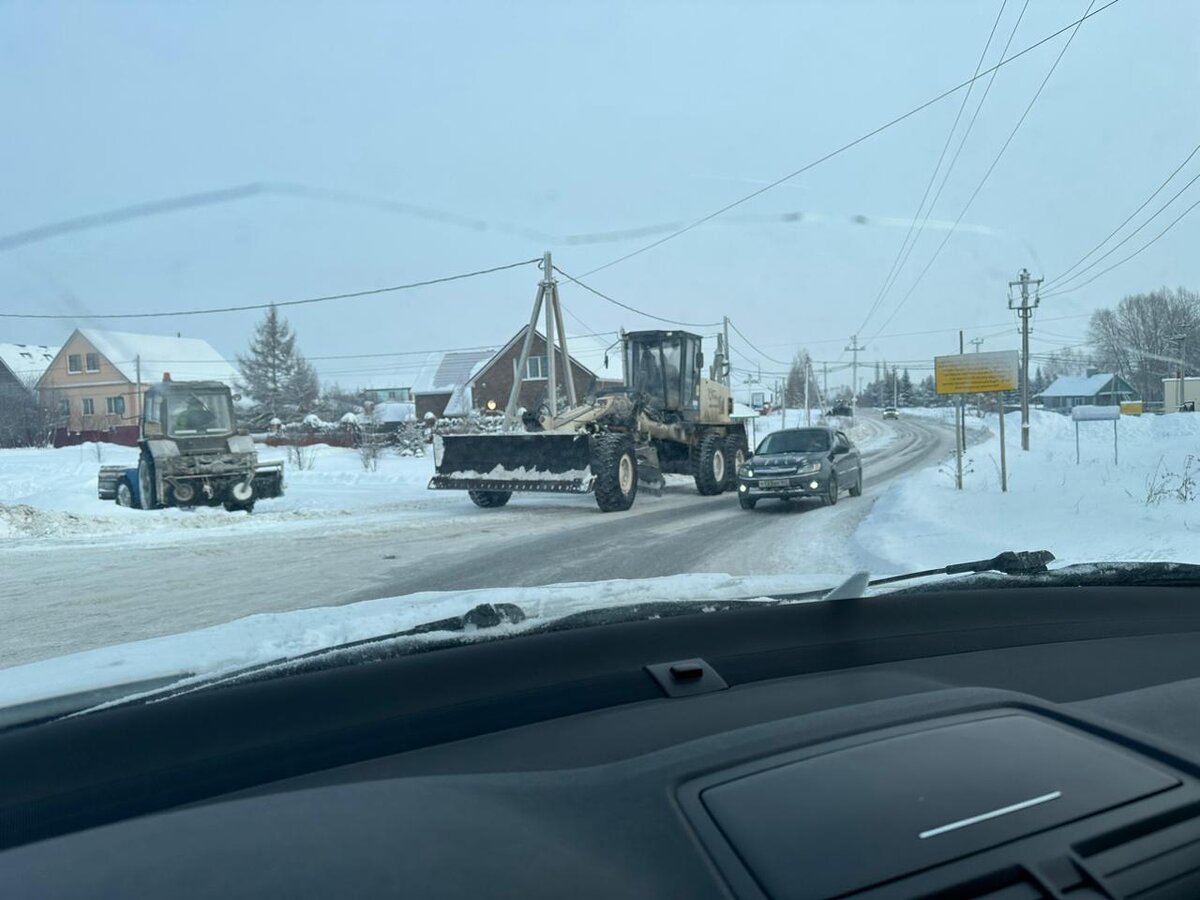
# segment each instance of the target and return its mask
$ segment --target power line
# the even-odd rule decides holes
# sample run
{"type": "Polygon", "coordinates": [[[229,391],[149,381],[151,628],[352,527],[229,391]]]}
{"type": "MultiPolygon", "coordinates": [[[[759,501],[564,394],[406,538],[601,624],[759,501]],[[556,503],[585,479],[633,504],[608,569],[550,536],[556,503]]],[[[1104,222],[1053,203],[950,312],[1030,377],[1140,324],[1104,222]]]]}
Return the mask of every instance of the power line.
{"type": "MultiPolygon", "coordinates": [[[[1180,196],[1200,178],[1200,172],[1193,178],[1140,225],[1102,255],[1070,277],[1061,277],[1056,280],[1060,287],[1080,277],[1110,256],[1120,247],[1124,245],[1162,213],[1180,196]]],[[[1052,296],[1048,292],[1045,296],[1052,296]]],[[[1196,150],[1200,150],[1199,144],[1196,150]]]]}
{"type": "MultiPolygon", "coordinates": [[[[978,75],[985,59],[1007,4],[1007,0],[1002,0],[999,10],[994,21],[987,40],[974,69],[972,80],[965,93],[944,143],[942,149],[905,236],[873,303],[858,330],[863,332],[870,320],[881,304],[902,267],[901,258],[905,256],[905,251],[916,227],[950,146],[974,86],[974,80],[978,75]]],[[[919,231],[913,241],[914,246],[934,208],[931,204],[919,231]]],[[[953,159],[946,173],[947,179],[954,163],[953,159]]],[[[1001,56],[1008,50],[1007,45],[1001,56]]]]}
{"type": "Polygon", "coordinates": [[[669,324],[685,327],[715,327],[722,326],[722,322],[697,323],[680,321],[651,314],[616,299],[588,285],[567,273],[554,264],[554,270],[564,277],[593,294],[617,306],[647,318],[669,324]]]}
{"type": "Polygon", "coordinates": [[[1200,200],[1197,200],[1155,236],[1132,253],[1110,266],[1102,270],[1087,280],[1075,286],[1054,291],[1042,296],[1047,297],[1058,296],[1076,291],[1090,284],[1109,272],[1131,260],[1156,242],[1200,204],[1200,200]]]}
{"type": "Polygon", "coordinates": [[[955,230],[984,186],[1043,91],[1072,42],[1082,23],[1088,16],[1096,0],[1091,0],[1083,18],[1078,21],[1046,75],[997,154],[967,201],[962,210],[926,265],[921,271],[912,285],[880,329],[882,331],[899,312],[915,291],[952,236],[955,230]]]}
{"type": "Polygon", "coordinates": [[[1060,275],[1053,278],[1046,285],[1047,289],[1056,283],[1066,280],[1073,271],[1114,236],[1151,202],[1200,150],[1199,143],[1176,168],[1155,190],[1147,199],[1101,241],[1060,275]]]}
{"type": "Polygon", "coordinates": [[[777,359],[765,353],[748,338],[732,320],[729,321],[730,326],[743,341],[755,352],[769,361],[778,364],[790,367],[792,363],[777,359]]]}
{"type": "Polygon", "coordinates": [[[0,313],[0,318],[61,320],[66,319],[136,319],[178,317],[260,310],[272,307],[287,307],[320,303],[335,300],[359,298],[435,285],[503,271],[539,262],[541,258],[536,258],[480,270],[416,282],[379,288],[294,300],[248,305],[166,312],[79,315],[73,314],[44,314],[0,313]]]}
{"type": "Polygon", "coordinates": [[[994,66],[951,88],[809,163],[726,205],[652,242],[603,264],[585,273],[584,278],[643,253],[684,234],[709,221],[769,191],[831,159],[922,111],[1005,65],[1012,62],[1069,30],[1073,27],[1077,29],[1081,23],[1116,4],[1121,0],[1110,0],[1105,5],[1093,11],[1089,10],[1084,16],[1021,50],[1012,56],[1002,60],[994,66]]]}
{"type": "MultiPolygon", "coordinates": [[[[992,70],[981,97],[955,150],[954,155],[942,178],[914,239],[905,251],[891,282],[886,284],[884,295],[892,289],[915,249],[917,241],[924,230],[948,182],[952,170],[961,154],[996,80],[998,70],[992,70]]],[[[1026,0],[1014,23],[1001,53],[1002,58],[1008,51],[1022,22],[1030,0],[1026,0]]],[[[952,224],[950,231],[955,231],[961,219],[952,224]]]]}

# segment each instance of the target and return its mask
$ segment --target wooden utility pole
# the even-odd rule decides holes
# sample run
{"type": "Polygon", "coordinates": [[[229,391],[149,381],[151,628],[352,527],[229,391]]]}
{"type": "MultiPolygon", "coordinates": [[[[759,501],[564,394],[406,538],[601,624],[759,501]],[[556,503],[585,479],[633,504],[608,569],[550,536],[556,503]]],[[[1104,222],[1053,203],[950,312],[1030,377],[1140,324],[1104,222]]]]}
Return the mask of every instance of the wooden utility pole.
{"type": "Polygon", "coordinates": [[[1040,303],[1040,296],[1036,289],[1045,279],[1032,279],[1027,269],[1021,269],[1017,280],[1009,282],[1009,293],[1008,304],[1010,309],[1016,311],[1021,320],[1022,338],[1021,371],[1021,444],[1023,450],[1028,451],[1030,447],[1029,430],[1029,343],[1030,321],[1033,311],[1040,303]],[[1020,291],[1019,305],[1011,290],[1019,285],[1020,291]],[[1035,288],[1032,305],[1030,303],[1030,284],[1035,288]]]}
{"type": "Polygon", "coordinates": [[[852,336],[850,345],[844,349],[853,353],[852,362],[852,397],[851,404],[852,418],[857,407],[858,391],[857,373],[858,359],[858,353],[866,349],[866,347],[859,347],[857,340],[857,334],[852,336]]]}

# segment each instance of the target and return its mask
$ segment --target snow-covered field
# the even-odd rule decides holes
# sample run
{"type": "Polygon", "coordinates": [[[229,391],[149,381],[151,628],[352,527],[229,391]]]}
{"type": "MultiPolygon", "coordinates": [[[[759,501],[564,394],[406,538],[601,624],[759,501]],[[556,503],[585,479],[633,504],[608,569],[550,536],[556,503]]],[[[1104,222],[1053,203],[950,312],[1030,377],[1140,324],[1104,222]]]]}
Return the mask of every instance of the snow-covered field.
{"type": "MultiPolygon", "coordinates": [[[[1005,549],[1048,549],[1064,562],[1123,560],[1200,562],[1200,461],[1200,415],[1122,417],[1117,423],[1119,463],[1113,461],[1113,422],[1080,423],[1080,464],[1076,464],[1075,423],[1066,416],[1034,410],[1031,421],[1031,451],[1020,451],[1020,413],[1007,414],[1006,425],[1009,492],[1000,492],[998,417],[992,414],[982,420],[991,433],[984,441],[972,444],[965,456],[964,490],[954,490],[953,459],[893,483],[856,531],[855,539],[865,556],[880,571],[914,570],[992,556],[1005,549]]],[[[906,411],[902,414],[939,416],[943,410],[906,411]]]]}

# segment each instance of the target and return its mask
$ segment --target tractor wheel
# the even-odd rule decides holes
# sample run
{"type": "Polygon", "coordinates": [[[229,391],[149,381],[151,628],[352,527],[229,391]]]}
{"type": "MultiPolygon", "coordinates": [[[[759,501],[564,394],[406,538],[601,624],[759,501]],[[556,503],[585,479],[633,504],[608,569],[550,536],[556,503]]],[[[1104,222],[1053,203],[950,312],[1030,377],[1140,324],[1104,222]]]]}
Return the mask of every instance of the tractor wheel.
{"type": "Polygon", "coordinates": [[[849,495],[852,497],[858,497],[862,495],[863,491],[863,476],[861,467],[860,467],[857,474],[857,478],[855,483],[849,490],[849,495]]]}
{"type": "Polygon", "coordinates": [[[743,434],[735,434],[728,437],[725,444],[726,474],[724,486],[724,490],[735,490],[737,486],[737,474],[744,463],[748,452],[748,442],[743,434]]]}
{"type": "Polygon", "coordinates": [[[137,476],[138,480],[139,505],[142,510],[149,510],[156,508],[157,502],[155,497],[154,482],[152,463],[148,454],[143,452],[139,459],[137,476]]]}
{"type": "Polygon", "coordinates": [[[840,490],[838,483],[836,472],[830,474],[827,488],[827,492],[823,500],[824,505],[831,506],[835,505],[838,501],[840,490]]]}
{"type": "Polygon", "coordinates": [[[726,446],[723,437],[717,434],[707,434],[701,440],[696,461],[695,482],[700,495],[718,495],[726,488],[727,468],[726,446]]]}
{"type": "Polygon", "coordinates": [[[468,494],[473,503],[480,508],[498,508],[508,504],[513,492],[506,491],[468,490],[468,494]]]}
{"type": "Polygon", "coordinates": [[[598,507],[602,512],[623,511],[631,507],[637,495],[638,483],[637,459],[632,438],[621,434],[601,434],[593,438],[591,466],[596,476],[595,495],[598,507]]]}
{"type": "Polygon", "coordinates": [[[121,478],[117,485],[116,492],[116,503],[121,506],[126,507],[134,507],[132,488],[126,478],[121,478]]]}

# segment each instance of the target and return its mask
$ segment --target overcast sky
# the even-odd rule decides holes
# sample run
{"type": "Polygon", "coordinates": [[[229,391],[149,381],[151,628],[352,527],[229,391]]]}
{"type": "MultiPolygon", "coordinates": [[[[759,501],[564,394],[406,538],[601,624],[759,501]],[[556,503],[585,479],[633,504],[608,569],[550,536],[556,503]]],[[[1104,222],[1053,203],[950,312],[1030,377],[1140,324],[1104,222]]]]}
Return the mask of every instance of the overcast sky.
{"type": "MultiPolygon", "coordinates": [[[[581,245],[554,238],[692,221],[799,167],[971,76],[1002,2],[582,3],[41,3],[0,6],[1,236],[138,203],[256,183],[291,184],[320,191],[253,194],[238,200],[48,237],[0,250],[0,311],[87,314],[169,310],[286,300],[428,279],[553,253],[555,262],[571,274],[587,272],[661,235],[581,245]],[[403,212],[404,203],[450,214],[428,218],[403,212]]],[[[1200,141],[1200,5],[1190,0],[1123,0],[1084,23],[1025,122],[942,253],[902,309],[895,311],[1013,128],[1068,37],[1064,35],[1001,69],[927,228],[892,291],[860,332],[864,359],[921,360],[957,349],[957,327],[986,338],[984,350],[1018,346],[1004,296],[1021,266],[1051,278],[1070,266],[1140,204],[1200,141]]],[[[879,293],[959,109],[961,92],[712,222],[585,280],[601,291],[660,316],[707,323],[728,314],[763,351],[781,359],[806,346],[818,360],[837,360],[879,293]]],[[[382,353],[503,343],[527,319],[539,273],[530,267],[451,284],[287,310],[308,356],[382,353]]],[[[1079,340],[1089,310],[1160,285],[1200,287],[1199,209],[1139,257],[1078,292],[1046,299],[1038,315],[1038,351],[1079,340]]],[[[257,313],[139,321],[0,321],[0,341],[60,343],[75,324],[202,337],[230,356],[244,348],[257,313]]],[[[570,331],[655,327],[653,323],[564,284],[570,331]]],[[[1030,0],[1009,54],[1082,16],[1087,0],[1030,0]]],[[[391,369],[402,384],[410,362],[397,359],[319,361],[322,377],[352,386],[363,371],[391,369]]],[[[1200,196],[1199,183],[1104,264],[1139,247],[1200,196]]],[[[994,63],[1025,2],[1008,0],[987,58],[994,63]]],[[[1200,172],[1199,153],[1143,216],[1200,172]]],[[[959,126],[960,135],[983,92],[979,82],[959,126]]],[[[756,357],[743,346],[740,368],[756,357]]]]}

